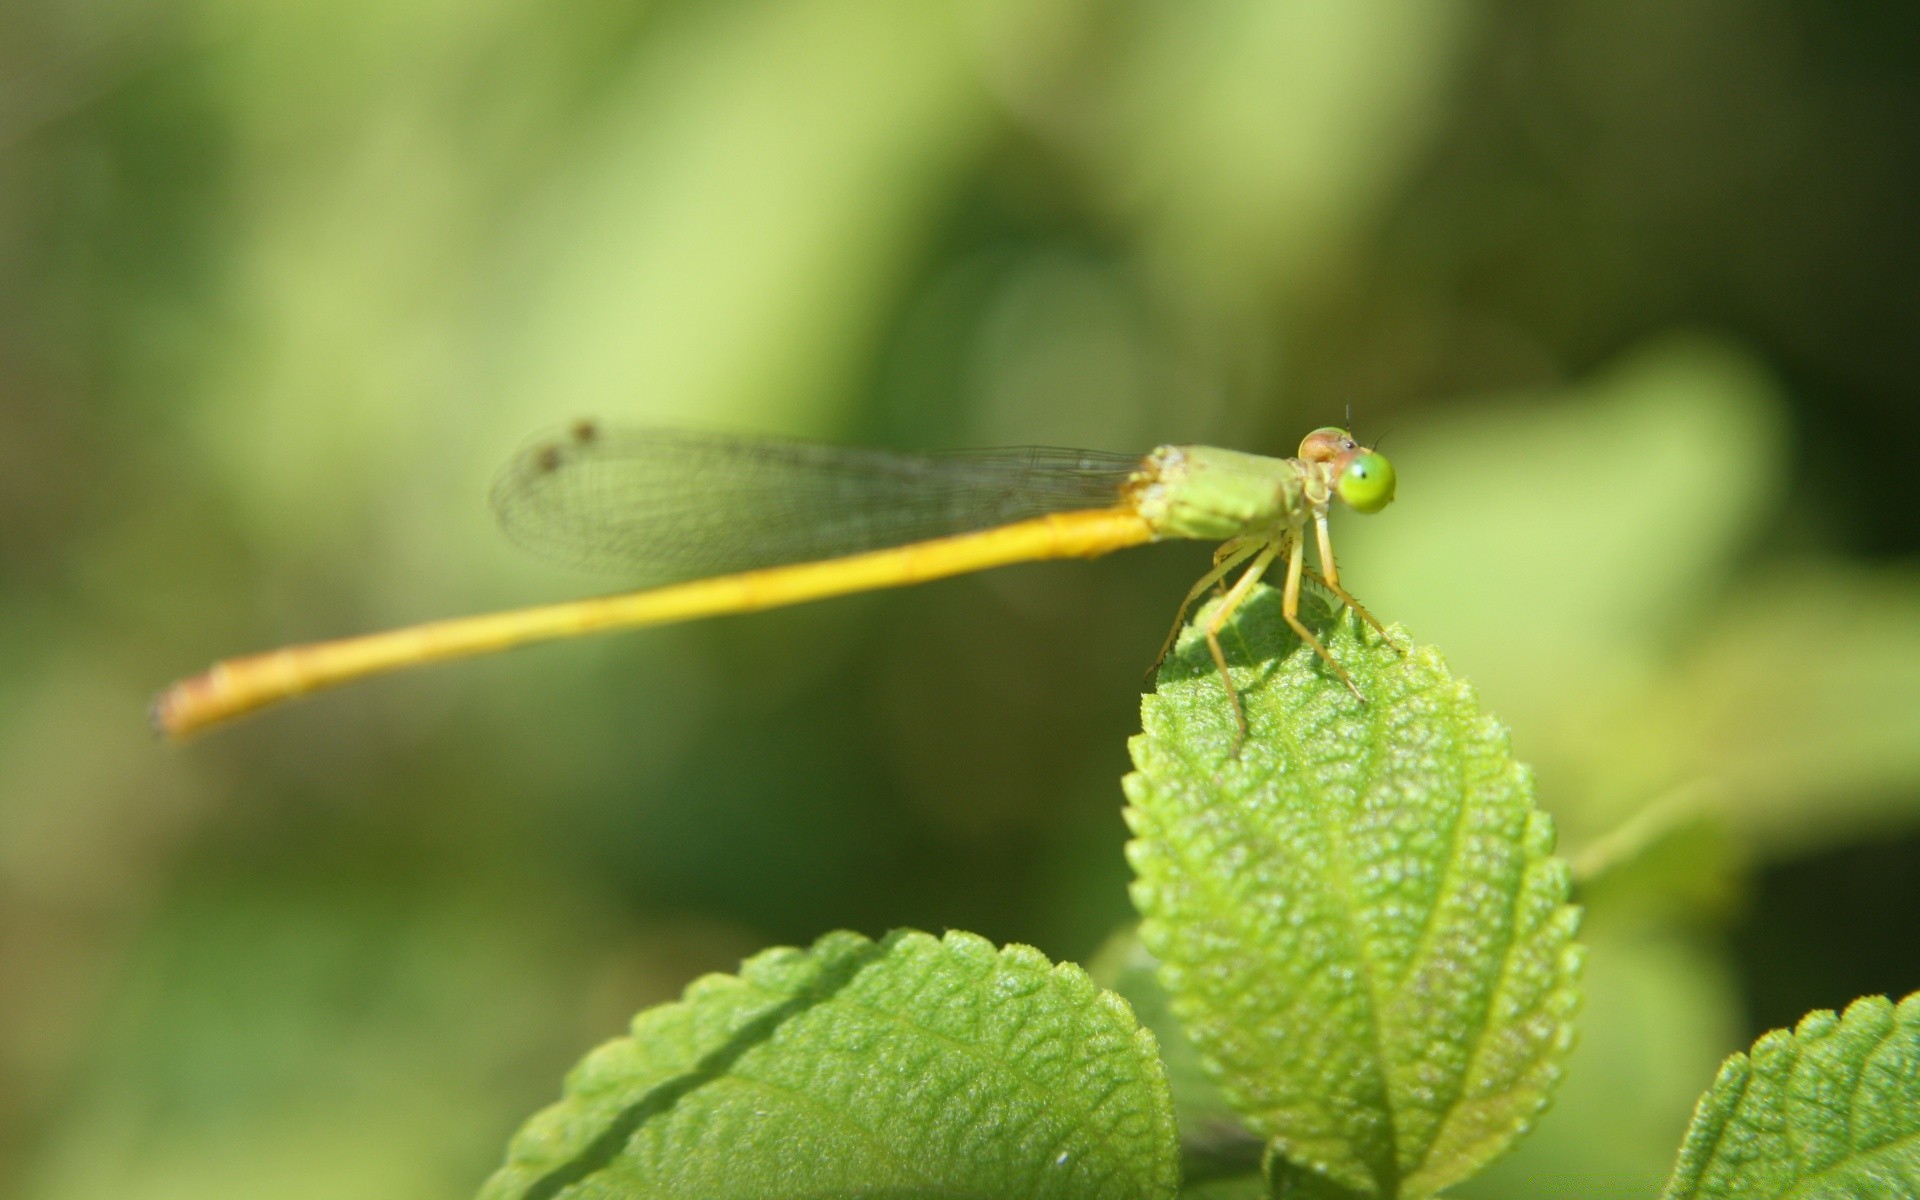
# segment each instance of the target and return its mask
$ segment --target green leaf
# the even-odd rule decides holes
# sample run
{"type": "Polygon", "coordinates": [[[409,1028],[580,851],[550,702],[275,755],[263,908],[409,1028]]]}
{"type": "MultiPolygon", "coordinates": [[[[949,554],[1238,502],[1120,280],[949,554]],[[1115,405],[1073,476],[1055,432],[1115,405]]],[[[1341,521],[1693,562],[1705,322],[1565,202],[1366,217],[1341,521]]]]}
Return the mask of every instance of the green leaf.
{"type": "Polygon", "coordinates": [[[1731,1200],[1847,1198],[1898,1200],[1920,1194],[1920,992],[1895,1005],[1880,995],[1856,1000],[1841,1017],[1826,1009],[1807,1014],[1792,1033],[1777,1029],[1758,1040],[1749,1054],[1732,1055],[1700,1102],[1663,1197],[1673,1200],[1698,1197],[1731,1200]]]}
{"type": "Polygon", "coordinates": [[[556,401],[625,396],[631,418],[783,426],[840,412],[906,272],[942,223],[950,195],[989,144],[998,113],[959,5],[888,0],[790,0],[777,4],[687,6],[671,14],[596,109],[597,122],[571,128],[545,205],[528,213],[521,250],[535,266],[515,295],[506,360],[507,416],[527,427],[550,419],[556,401]]]}
{"type": "Polygon", "coordinates": [[[1701,1081],[1710,1078],[1729,1050],[1742,1044],[1740,995],[1726,949],[1719,938],[1644,922],[1639,912],[1619,921],[1595,906],[1587,907],[1581,938],[1587,949],[1579,1036],[1549,1110],[1515,1151],[1448,1194],[1448,1200],[1540,1200],[1544,1197],[1607,1199],[1655,1197],[1672,1169],[1673,1154],[1698,1099],[1701,1081]]]}
{"type": "Polygon", "coordinates": [[[1338,544],[1350,585],[1372,609],[1420,628],[1506,720],[1540,774],[1564,844],[1571,848],[1616,826],[1651,798],[1692,780],[1693,773],[1673,760],[1699,743],[1697,711],[1681,706],[1641,722],[1664,698],[1681,656],[1727,607],[1729,573],[1778,517],[1782,479],[1791,475],[1781,389],[1746,350],[1716,339],[1680,335],[1650,341],[1565,389],[1460,406],[1444,420],[1395,430],[1389,449],[1402,481],[1401,501],[1379,516],[1343,522],[1338,544]]]}
{"type": "MultiPolygon", "coordinates": [[[[1400,503],[1378,517],[1346,522],[1339,531],[1342,566],[1351,566],[1358,595],[1377,613],[1392,613],[1424,630],[1498,702],[1513,705],[1516,724],[1542,724],[1542,714],[1584,709],[1592,680],[1617,688],[1641,687],[1650,660],[1659,674],[1671,669],[1672,644],[1722,601],[1727,573],[1777,508],[1787,466],[1785,420],[1778,387],[1746,351],[1719,340],[1683,335],[1650,341],[1579,384],[1554,393],[1511,396],[1453,410],[1446,419],[1395,431],[1389,450],[1403,480],[1400,503]]],[[[1575,722],[1576,735],[1591,738],[1590,722],[1575,722]]]]}
{"type": "Polygon", "coordinates": [[[1688,716],[1690,766],[1700,775],[1725,781],[1725,816],[1767,855],[1804,854],[1821,845],[1858,838],[1872,831],[1913,826],[1920,818],[1920,696],[1920,580],[1910,572],[1862,569],[1831,560],[1812,559],[1778,566],[1747,581],[1724,605],[1720,620],[1692,645],[1671,705],[1688,716]]]}
{"type": "Polygon", "coordinates": [[[1233,716],[1202,639],[1191,629],[1143,706],[1144,731],[1131,745],[1138,770],[1126,780],[1142,939],[1159,958],[1174,1007],[1230,1101],[1286,1160],[1361,1196],[1426,1197],[1468,1176],[1512,1143],[1544,1105],[1570,1043],[1579,959],[1566,865],[1552,856],[1553,826],[1533,805],[1529,774],[1510,757],[1505,732],[1428,648],[1406,655],[1358,633],[1350,616],[1322,629],[1369,702],[1362,704],[1281,623],[1278,593],[1258,591],[1223,635],[1252,731],[1236,757],[1233,716]]]}
{"type": "Polygon", "coordinates": [[[1252,299],[1278,290],[1285,299],[1317,294],[1329,265],[1341,261],[1422,157],[1447,108],[1449,85],[1474,28],[1473,8],[1457,0],[1349,0],[1335,4],[1208,3],[1143,5],[1121,26],[1132,34],[1114,60],[1115,130],[1104,138],[1097,179],[1138,223],[1154,262],[1184,283],[1169,290],[1184,301],[1233,305],[1230,315],[1249,319],[1252,299]]]}
{"type": "Polygon", "coordinates": [[[562,1101],[533,1118],[511,1144],[507,1163],[483,1188],[482,1199],[694,1197],[898,1196],[1169,1197],[1177,1192],[1177,1144],[1170,1095],[1152,1035],[1136,1023],[1126,1005],[1070,964],[1055,966],[1028,946],[995,947],[974,935],[897,931],[878,943],[848,932],[828,934],[808,949],[772,949],[745,962],[738,976],[711,975],[692,983],[681,1001],[640,1013],[629,1036],[596,1049],[572,1072],[562,1101]]]}
{"type": "Polygon", "coordinates": [[[1263,1143],[1250,1132],[1207,1073],[1197,1050],[1171,1010],[1171,998],[1158,979],[1159,963],[1139,940],[1137,928],[1130,926],[1109,937],[1087,968],[1096,982],[1124,997],[1141,1023],[1155,1035],[1169,1079],[1181,1142],[1183,1195],[1192,1194],[1202,1186],[1221,1179],[1252,1178],[1256,1189],[1265,1187],[1259,1177],[1263,1143]]]}

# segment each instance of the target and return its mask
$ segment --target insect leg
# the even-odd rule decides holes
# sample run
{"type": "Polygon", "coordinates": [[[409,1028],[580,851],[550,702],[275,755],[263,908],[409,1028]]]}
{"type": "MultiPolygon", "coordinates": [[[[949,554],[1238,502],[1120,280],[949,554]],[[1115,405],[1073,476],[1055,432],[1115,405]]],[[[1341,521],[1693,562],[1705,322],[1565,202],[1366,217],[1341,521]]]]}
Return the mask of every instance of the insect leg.
{"type": "Polygon", "coordinates": [[[1230,675],[1218,635],[1219,631],[1241,604],[1277,556],[1280,543],[1269,542],[1260,548],[1246,572],[1235,582],[1209,620],[1205,632],[1210,651],[1229,699],[1238,730],[1234,751],[1236,755],[1249,730],[1241,700],[1230,675]]]}
{"type": "Polygon", "coordinates": [[[1380,635],[1383,640],[1403,655],[1406,651],[1392,638],[1379,620],[1340,585],[1337,564],[1332,548],[1327,515],[1323,512],[1316,517],[1317,548],[1322,572],[1315,572],[1310,568],[1304,568],[1305,575],[1331,592],[1338,600],[1356,613],[1380,635]]]}
{"type": "Polygon", "coordinates": [[[1249,535],[1231,538],[1217,546],[1211,559],[1216,566],[1228,560],[1243,561],[1251,551],[1256,549],[1263,543],[1262,539],[1249,535]]]}
{"type": "Polygon", "coordinates": [[[1298,636],[1318,654],[1337,674],[1355,696],[1365,702],[1365,698],[1347,672],[1324,645],[1298,618],[1299,591],[1304,568],[1304,540],[1297,536],[1292,539],[1289,554],[1287,574],[1283,594],[1282,616],[1298,636]]]}
{"type": "Polygon", "coordinates": [[[1214,567],[1193,586],[1179,606],[1171,629],[1147,673],[1147,678],[1150,682],[1172,650],[1183,627],[1187,612],[1197,599],[1243,562],[1257,552],[1264,543],[1254,538],[1234,538],[1222,544],[1215,552],[1214,567]]]}

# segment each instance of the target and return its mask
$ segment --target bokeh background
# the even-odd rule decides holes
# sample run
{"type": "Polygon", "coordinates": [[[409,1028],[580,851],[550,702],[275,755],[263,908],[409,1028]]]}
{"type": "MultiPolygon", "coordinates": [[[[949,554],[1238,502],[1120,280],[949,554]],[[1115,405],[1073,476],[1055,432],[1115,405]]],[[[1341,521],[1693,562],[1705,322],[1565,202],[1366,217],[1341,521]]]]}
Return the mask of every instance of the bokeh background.
{"type": "Polygon", "coordinates": [[[1590,1003],[1562,1099],[1529,1143],[1460,1196],[1651,1195],[1720,1056],[1808,1009],[1920,986],[1920,409],[1920,8],[1807,0],[1342,0],[6,0],[0,7],[0,1193],[33,1199],[467,1196],[577,1056],[700,972],[835,928],[958,927],[1084,962],[1128,915],[1119,786],[1142,673],[1206,547],[1170,546],[517,655],[368,685],[272,713],[180,749],[152,741],[142,711],[153,689],[224,654],[618,586],[523,558],[496,534],[483,499],[491,473],[529,433],[583,414],[911,447],[1052,443],[1124,450],[1189,439],[1278,454],[1346,411],[1399,465],[1401,502],[1337,530],[1351,586],[1474,679],[1537,773],[1590,902],[1590,1003]]]}

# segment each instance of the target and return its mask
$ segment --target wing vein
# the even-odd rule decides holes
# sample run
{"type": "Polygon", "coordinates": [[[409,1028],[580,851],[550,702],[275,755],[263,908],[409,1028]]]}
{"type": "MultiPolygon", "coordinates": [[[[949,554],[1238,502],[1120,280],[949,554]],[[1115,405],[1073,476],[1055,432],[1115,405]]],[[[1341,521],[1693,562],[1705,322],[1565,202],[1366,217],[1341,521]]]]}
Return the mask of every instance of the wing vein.
{"type": "Polygon", "coordinates": [[[1008,524],[1053,512],[1114,507],[1142,460],[1138,455],[1041,447],[914,453],[715,433],[658,429],[608,429],[583,423],[529,444],[508,463],[492,486],[491,503],[508,537],[531,551],[570,565],[629,574],[688,577],[838,557],[1008,524]]]}

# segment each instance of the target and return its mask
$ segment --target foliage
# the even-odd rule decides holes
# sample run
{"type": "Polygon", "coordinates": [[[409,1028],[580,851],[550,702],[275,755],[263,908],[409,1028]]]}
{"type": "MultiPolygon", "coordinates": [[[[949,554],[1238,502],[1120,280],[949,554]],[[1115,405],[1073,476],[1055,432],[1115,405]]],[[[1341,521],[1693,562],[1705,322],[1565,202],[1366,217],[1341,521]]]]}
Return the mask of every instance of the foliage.
{"type": "MultiPolygon", "coordinates": [[[[714,426],[907,448],[1041,443],[1132,450],[1185,440],[1278,454],[1343,411],[1401,467],[1402,500],[1334,530],[1349,586],[1443,651],[1534,769],[1584,910],[1581,1030],[1550,1105],[1514,1151],[1447,1192],[1460,1200],[1654,1195],[1714,1063],[1806,1011],[1920,987],[1919,543],[1920,357],[1912,354],[1912,169],[1920,104],[1914,5],[1191,0],[382,0],[378,4],[13,0],[0,6],[0,1194],[34,1200],[446,1200],[468,1194],[581,1050],[700,974],[831,929],[960,928],[1078,961],[1130,916],[1115,781],[1138,716],[1132,688],[1206,549],[1172,546],[437,671],[302,705],[179,753],[154,747],[139,716],[154,688],[219,656],[627,584],[560,574],[504,546],[483,504],[489,477],[527,433],[577,417],[714,426]]],[[[1137,945],[1110,985],[1161,1038],[1190,1187],[1246,1195],[1263,1146],[1226,1102],[1137,945]]]]}
{"type": "Polygon", "coordinates": [[[1827,1010],[1808,1014],[1791,1033],[1777,1029],[1756,1042],[1749,1053],[1730,1057],[1699,1105],[1664,1196],[1669,1200],[1774,1200],[1780,1198],[1902,1197],[1920,1193],[1920,992],[1895,1005],[1882,996],[1859,999],[1838,1016],[1827,1010]]]}
{"type": "Polygon", "coordinates": [[[1125,1006],[1070,966],[1054,967],[1029,947],[1000,950],[971,935],[896,933],[877,943],[844,933],[827,935],[807,950],[772,950],[747,961],[738,976],[709,976],[692,984],[682,1002],[642,1012],[628,1037],[599,1048],[571,1074],[566,1099],[534,1119],[515,1140],[507,1164],[480,1193],[485,1200],[528,1200],[565,1195],[633,1197],[851,1195],[952,1195],[1114,1198],[1171,1196],[1178,1180],[1171,1103],[1152,1037],[1135,1024],[1125,1006]]]}
{"type": "Polygon", "coordinates": [[[846,935],[749,961],[739,978],[709,978],[678,1004],[641,1014],[631,1037],[594,1053],[571,1077],[566,1100],[528,1125],[486,1197],[591,1195],[703,1195],[726,1181],[743,1196],[916,1187],[994,1194],[1081,1194],[1056,1171],[1071,1161],[1108,1194],[1149,1194],[1172,1179],[1173,1106],[1187,1119],[1190,1167],[1238,1120],[1268,1143],[1268,1172],[1310,1192],[1423,1199],[1470,1175],[1509,1146],[1544,1106],[1570,1042],[1579,958],[1565,864],[1551,856],[1552,832],[1499,728],[1428,648],[1403,654],[1342,620],[1329,641],[1369,700],[1357,700],[1279,621],[1277,593],[1259,590],[1229,626],[1252,734],[1240,745],[1223,688],[1193,631],[1163,669],[1128,783],[1142,943],[1155,954],[1167,1004],[1138,978],[1138,954],[1123,942],[1109,951],[1106,973],[1164,1026],[1181,1092],[1173,1098],[1153,1045],[1116,998],[1018,948],[1000,954],[972,936],[896,935],[877,945],[846,935]],[[1079,1060],[1125,1043],[1149,1056],[1102,1068],[1079,1060]],[[1071,1013],[1037,982],[1070,982],[1071,1013]],[[1078,1030],[1090,1011],[1110,1024],[1078,1030]],[[1194,1055],[1219,1092],[1191,1070],[1194,1055]]]}
{"type": "Polygon", "coordinates": [[[1565,864],[1551,857],[1552,823],[1532,805],[1530,780],[1509,755],[1505,734],[1428,648],[1401,653],[1355,633],[1356,620],[1344,619],[1328,643],[1368,700],[1354,698],[1311,653],[1283,654],[1293,640],[1277,617],[1278,593],[1260,592],[1234,628],[1239,657],[1257,673],[1243,685],[1252,733],[1238,754],[1228,753],[1236,730],[1203,640],[1191,634],[1148,703],[1128,789],[1142,938],[1158,957],[1174,1006],[1234,1104],[1284,1157],[1363,1195],[1425,1197],[1463,1179],[1507,1147],[1545,1103],[1570,1040],[1578,960],[1565,864]]]}
{"type": "MultiPolygon", "coordinates": [[[[595,1051],[569,1077],[566,1097],[522,1130],[484,1199],[708,1195],[1172,1195],[1227,1197],[1424,1200],[1469,1180],[1532,1128],[1562,1074],[1572,1042],[1581,960],[1566,862],[1552,856],[1552,824],[1532,803],[1530,775],[1510,757],[1506,734],[1429,647],[1402,648],[1314,605],[1309,614],[1367,699],[1359,700],[1278,618],[1278,593],[1258,589],[1222,632],[1252,728],[1243,743],[1195,620],[1145,701],[1128,793],[1139,932],[1117,934],[1095,965],[1106,992],[1077,968],[965,934],[828,935],[808,950],[771,950],[636,1018],[631,1035],[595,1051]]],[[[1730,1060],[1700,1104],[1665,1196],[1671,1200],[1908,1193],[1920,1134],[1920,995],[1896,1007],[1877,997],[1809,1018],[1730,1060]]]]}

